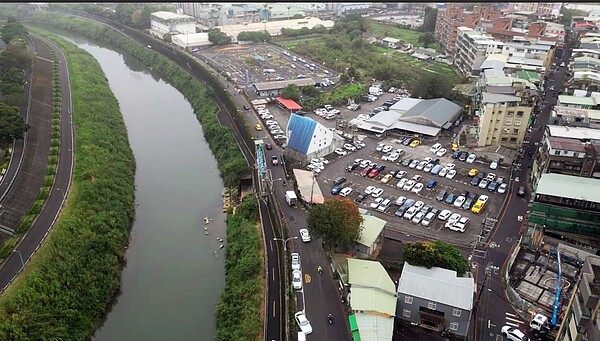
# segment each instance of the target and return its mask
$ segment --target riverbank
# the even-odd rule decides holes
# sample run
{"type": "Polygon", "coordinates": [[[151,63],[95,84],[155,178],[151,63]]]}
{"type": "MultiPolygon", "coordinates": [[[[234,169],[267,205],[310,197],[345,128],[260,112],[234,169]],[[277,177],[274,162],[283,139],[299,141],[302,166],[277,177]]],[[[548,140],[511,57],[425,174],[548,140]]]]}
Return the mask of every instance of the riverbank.
{"type": "Polygon", "coordinates": [[[84,51],[54,36],[48,36],[61,47],[67,57],[70,70],[73,103],[73,122],[76,132],[76,161],[73,180],[67,203],[47,239],[25,270],[4,294],[0,303],[0,339],[89,339],[96,323],[101,318],[119,288],[119,280],[130,229],[134,216],[134,184],[135,162],[130,148],[124,123],[116,100],[98,63],[84,51]]]}

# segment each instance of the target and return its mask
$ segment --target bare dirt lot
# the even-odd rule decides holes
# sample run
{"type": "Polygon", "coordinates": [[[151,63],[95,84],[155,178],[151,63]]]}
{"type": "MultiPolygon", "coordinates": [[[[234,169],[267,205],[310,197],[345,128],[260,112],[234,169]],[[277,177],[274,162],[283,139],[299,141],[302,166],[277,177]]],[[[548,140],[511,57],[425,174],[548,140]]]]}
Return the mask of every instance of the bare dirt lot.
{"type": "Polygon", "coordinates": [[[389,198],[393,203],[400,196],[422,201],[441,211],[445,209],[458,213],[471,219],[470,223],[464,233],[452,231],[444,227],[444,223],[436,218],[430,226],[426,227],[395,216],[394,212],[399,207],[393,204],[384,214],[369,207],[375,198],[371,196],[367,197],[359,206],[369,210],[375,215],[388,221],[387,227],[408,234],[430,239],[437,239],[460,246],[468,246],[481,231],[483,218],[497,216],[504,202],[506,194],[494,193],[469,184],[472,178],[468,174],[470,169],[474,168],[484,172],[493,172],[498,176],[508,177],[507,170],[502,168],[495,170],[489,170],[489,164],[476,161],[471,165],[452,158],[450,152],[440,158],[440,164],[455,163],[457,172],[453,179],[449,179],[404,166],[398,163],[407,158],[422,160],[426,157],[435,157],[429,150],[431,143],[414,148],[397,144],[393,138],[381,140],[369,138],[364,140],[367,146],[346,156],[330,156],[331,161],[317,177],[322,192],[328,197],[335,196],[330,193],[333,180],[342,175],[349,180],[342,186],[352,188],[353,192],[349,197],[353,199],[359,194],[363,192],[368,185],[383,189],[382,198],[389,198]],[[434,199],[441,190],[445,190],[456,195],[465,190],[478,195],[484,194],[489,196],[489,201],[481,214],[477,214],[434,199]],[[399,179],[393,178],[386,184],[382,183],[381,179],[392,170],[400,170],[408,172],[404,177],[410,178],[417,174],[423,176],[418,182],[426,184],[429,179],[435,179],[438,183],[434,189],[430,190],[424,188],[418,194],[396,188],[399,179]],[[359,175],[364,170],[359,167],[352,172],[346,172],[344,168],[358,158],[370,160],[387,167],[381,174],[372,179],[359,175]],[[391,146],[395,149],[402,148],[406,153],[396,162],[391,162],[380,160],[383,153],[374,151],[378,143],[384,143],[391,146]]]}

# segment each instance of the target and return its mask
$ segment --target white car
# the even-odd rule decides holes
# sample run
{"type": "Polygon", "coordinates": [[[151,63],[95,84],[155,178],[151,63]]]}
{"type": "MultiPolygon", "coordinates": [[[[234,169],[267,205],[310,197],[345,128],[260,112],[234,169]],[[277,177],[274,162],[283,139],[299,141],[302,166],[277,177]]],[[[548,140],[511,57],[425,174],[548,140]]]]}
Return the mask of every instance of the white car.
{"type": "Polygon", "coordinates": [[[400,189],[404,189],[403,188],[409,180],[408,178],[403,178],[397,183],[396,187],[400,189]]]}
{"type": "Polygon", "coordinates": [[[402,179],[407,173],[406,171],[398,171],[400,172],[396,173],[395,177],[398,179],[402,179]]]}
{"type": "Polygon", "coordinates": [[[359,167],[361,167],[363,169],[368,167],[373,163],[369,160],[364,160],[360,162],[359,167]]]}
{"type": "Polygon", "coordinates": [[[405,202],[407,198],[403,196],[401,196],[397,198],[395,202],[396,205],[400,206],[405,202]]]}
{"type": "Polygon", "coordinates": [[[362,147],[366,147],[366,144],[363,142],[359,140],[354,141],[355,144],[358,144],[362,147]]]}
{"type": "Polygon", "coordinates": [[[449,170],[445,177],[448,179],[453,179],[457,173],[455,169],[450,169],[452,170],[449,170]]]}
{"type": "Polygon", "coordinates": [[[339,155],[342,156],[344,156],[348,154],[348,152],[340,148],[336,148],[334,152],[339,155]]]}
{"type": "Polygon", "coordinates": [[[356,151],[357,148],[353,145],[348,143],[343,145],[343,148],[349,151],[356,151]]]}
{"type": "Polygon", "coordinates": [[[311,334],[312,332],[312,328],[309,321],[308,320],[305,315],[304,312],[300,311],[295,314],[295,319],[302,332],[305,334],[311,334]]]}
{"type": "Polygon", "coordinates": [[[481,202],[487,203],[487,202],[489,199],[490,198],[486,195],[480,195],[478,199],[478,201],[483,201],[481,202]]]}
{"type": "Polygon", "coordinates": [[[412,207],[414,207],[418,210],[420,210],[425,205],[423,201],[418,201],[414,203],[412,207]]]}
{"type": "Polygon", "coordinates": [[[310,242],[311,240],[311,236],[310,238],[309,231],[306,229],[300,229],[299,231],[301,238],[303,242],[310,242]]]}
{"type": "Polygon", "coordinates": [[[498,161],[492,161],[489,166],[490,169],[495,170],[498,168],[498,161]]]}
{"type": "Polygon", "coordinates": [[[438,218],[439,220],[444,221],[448,219],[452,213],[450,210],[445,210],[447,209],[443,210],[439,213],[438,218]]]}
{"type": "Polygon", "coordinates": [[[476,154],[472,153],[470,154],[469,155],[466,160],[467,163],[473,163],[476,159],[476,154]]]}
{"type": "Polygon", "coordinates": [[[383,153],[387,153],[391,151],[392,151],[393,147],[391,146],[386,145],[386,146],[383,147],[382,150],[383,153]]]}
{"type": "Polygon", "coordinates": [[[364,193],[368,195],[372,193],[373,191],[377,189],[375,186],[367,186],[369,187],[365,188],[364,193]]]}
{"type": "Polygon", "coordinates": [[[467,199],[463,196],[460,196],[454,201],[453,206],[454,206],[458,208],[461,208],[464,203],[466,200],[467,199]]]}
{"type": "Polygon", "coordinates": [[[385,146],[385,144],[380,144],[376,147],[376,151],[381,152],[385,146]]]}
{"type": "Polygon", "coordinates": [[[340,196],[345,197],[349,195],[353,192],[352,188],[348,187],[344,187],[339,193],[340,196]]]}
{"type": "Polygon", "coordinates": [[[419,194],[418,193],[423,189],[424,185],[422,183],[419,183],[415,184],[413,188],[412,187],[411,192],[419,194]]]}
{"type": "Polygon", "coordinates": [[[416,167],[417,170],[423,170],[428,163],[427,161],[421,161],[416,167]]]}
{"type": "Polygon", "coordinates": [[[444,156],[447,152],[447,149],[443,148],[439,149],[436,153],[435,152],[436,156],[440,157],[444,156]]]}
{"type": "Polygon", "coordinates": [[[370,194],[374,197],[378,198],[383,194],[384,190],[382,188],[378,188],[376,189],[370,194]]]}
{"type": "Polygon", "coordinates": [[[424,226],[429,226],[435,217],[435,214],[432,212],[430,212],[422,219],[421,224],[424,226]]]}
{"type": "Polygon", "coordinates": [[[408,181],[407,181],[403,188],[403,190],[408,191],[409,191],[415,186],[416,182],[414,180],[410,180],[408,181]]]}
{"type": "Polygon", "coordinates": [[[416,174],[410,179],[416,181],[420,181],[422,178],[422,176],[418,174],[416,174]]]}
{"type": "Polygon", "coordinates": [[[403,217],[406,219],[410,220],[417,214],[418,210],[418,209],[413,206],[414,207],[410,207],[404,214],[403,217]]]}
{"type": "Polygon", "coordinates": [[[434,168],[434,164],[430,163],[428,163],[423,169],[423,171],[429,173],[434,168]]]}
{"type": "Polygon", "coordinates": [[[470,221],[470,218],[466,217],[462,217],[450,227],[450,230],[461,232],[463,232],[465,231],[467,226],[470,221]]]}
{"type": "Polygon", "coordinates": [[[293,288],[297,290],[301,290],[302,288],[302,274],[300,270],[295,270],[293,271],[292,272],[292,282],[293,288]]]}
{"type": "Polygon", "coordinates": [[[301,265],[300,262],[300,257],[298,253],[292,253],[291,256],[291,260],[292,270],[300,270],[301,265]]]}
{"type": "Polygon", "coordinates": [[[529,340],[527,336],[521,331],[518,329],[509,326],[505,326],[501,328],[501,332],[504,337],[506,337],[507,340],[512,341],[527,341],[529,340]]]}
{"type": "Polygon", "coordinates": [[[413,169],[417,167],[420,163],[420,161],[418,160],[414,160],[409,164],[409,168],[413,169]]]}
{"type": "Polygon", "coordinates": [[[371,208],[375,209],[382,203],[384,199],[380,197],[379,197],[375,199],[370,205],[371,208]]]}
{"type": "Polygon", "coordinates": [[[450,227],[454,225],[454,224],[460,220],[461,216],[459,213],[452,213],[448,219],[447,224],[446,222],[446,227],[450,227]]]}
{"type": "Polygon", "coordinates": [[[431,153],[435,153],[442,148],[442,145],[439,143],[434,144],[431,148],[430,146],[429,152],[431,153]]]}
{"type": "Polygon", "coordinates": [[[506,193],[508,186],[508,184],[504,183],[500,185],[497,191],[498,193],[502,194],[506,193]]]}
{"type": "Polygon", "coordinates": [[[397,161],[400,155],[397,153],[393,153],[389,155],[387,159],[388,161],[393,162],[397,161]]]}
{"type": "Polygon", "coordinates": [[[420,224],[423,219],[426,213],[419,211],[412,219],[411,221],[416,224],[420,224]]]}
{"type": "Polygon", "coordinates": [[[489,173],[486,175],[486,179],[491,182],[493,182],[496,178],[496,174],[494,173],[489,173]]]}
{"type": "Polygon", "coordinates": [[[449,170],[451,170],[455,169],[456,165],[452,163],[448,163],[445,167],[446,168],[449,170]]]}
{"type": "Polygon", "coordinates": [[[443,168],[442,168],[438,174],[438,176],[443,177],[445,177],[449,171],[449,169],[445,167],[443,168]]]}
{"type": "Polygon", "coordinates": [[[478,186],[478,187],[482,189],[486,189],[489,184],[489,180],[485,179],[482,179],[478,186]]]}

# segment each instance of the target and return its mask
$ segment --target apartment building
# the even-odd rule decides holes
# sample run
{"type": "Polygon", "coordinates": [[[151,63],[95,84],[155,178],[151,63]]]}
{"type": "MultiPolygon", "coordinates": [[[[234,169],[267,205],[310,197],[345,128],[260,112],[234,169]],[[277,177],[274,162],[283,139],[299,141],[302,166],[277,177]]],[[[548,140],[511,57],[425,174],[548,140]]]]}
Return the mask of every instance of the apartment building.
{"type": "Polygon", "coordinates": [[[550,3],[528,2],[518,2],[516,3],[509,3],[508,8],[511,13],[519,12],[530,13],[534,13],[539,15],[552,16],[558,16],[562,7],[562,2],[550,3]]]}
{"type": "Polygon", "coordinates": [[[446,8],[438,9],[434,34],[437,41],[446,49],[446,53],[450,55],[454,55],[458,31],[458,27],[467,27],[473,29],[479,25],[482,20],[492,21],[501,17],[500,11],[494,11],[486,7],[475,6],[473,11],[464,11],[467,4],[455,3],[448,3],[446,8]]]}
{"type": "MultiPolygon", "coordinates": [[[[502,54],[511,57],[516,57],[531,60],[537,60],[541,61],[541,65],[536,62],[532,62],[529,64],[535,64],[543,69],[537,71],[539,72],[546,72],[550,69],[556,48],[554,43],[548,43],[537,40],[533,43],[527,42],[506,42],[502,47],[502,54]]],[[[524,63],[516,63],[520,65],[524,63]]]]}
{"type": "Polygon", "coordinates": [[[596,256],[587,256],[584,261],[581,276],[564,311],[564,318],[559,330],[557,339],[562,340],[600,340],[600,257],[596,256]]]}
{"type": "Polygon", "coordinates": [[[473,29],[462,26],[458,28],[454,60],[454,64],[461,73],[467,75],[471,75],[475,71],[477,72],[482,64],[489,55],[499,53],[502,51],[504,43],[496,40],[489,36],[476,31],[473,29]]]}
{"type": "MultiPolygon", "coordinates": [[[[536,186],[543,174],[550,173],[590,178],[595,178],[600,179],[600,131],[584,127],[548,125],[544,133],[544,136],[539,146],[532,166],[531,175],[531,182],[533,187],[536,186]]],[[[562,108],[560,112],[570,111],[574,120],[582,120],[577,113],[582,109],[566,109],[562,108]]]]}
{"type": "Polygon", "coordinates": [[[159,11],[157,12],[151,13],[151,29],[162,34],[184,34],[195,33],[196,31],[195,27],[196,21],[193,17],[164,11],[159,11]]]}
{"type": "Polygon", "coordinates": [[[597,232],[600,228],[600,183],[597,179],[554,173],[544,173],[541,177],[533,193],[531,202],[529,206],[529,214],[527,222],[530,231],[543,231],[544,235],[559,236],[592,248],[600,249],[600,236],[597,232]]]}

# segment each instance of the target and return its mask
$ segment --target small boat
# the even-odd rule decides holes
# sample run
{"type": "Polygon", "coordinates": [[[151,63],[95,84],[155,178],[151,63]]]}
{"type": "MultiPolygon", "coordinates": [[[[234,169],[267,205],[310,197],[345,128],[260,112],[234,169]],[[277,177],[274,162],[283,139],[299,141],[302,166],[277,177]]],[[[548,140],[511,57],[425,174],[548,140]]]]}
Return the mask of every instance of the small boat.
{"type": "Polygon", "coordinates": [[[209,218],[207,217],[204,218],[205,224],[208,224],[209,222],[209,218]]]}
{"type": "Polygon", "coordinates": [[[206,226],[204,229],[205,231],[209,229],[207,228],[206,226]]]}
{"type": "Polygon", "coordinates": [[[205,233],[205,235],[208,235],[209,234],[206,230],[205,233]]]}
{"type": "Polygon", "coordinates": [[[222,249],[224,246],[224,244],[221,244],[219,248],[222,249]]]}
{"type": "Polygon", "coordinates": [[[223,242],[223,239],[222,238],[218,238],[218,239],[219,242],[223,242]]]}

